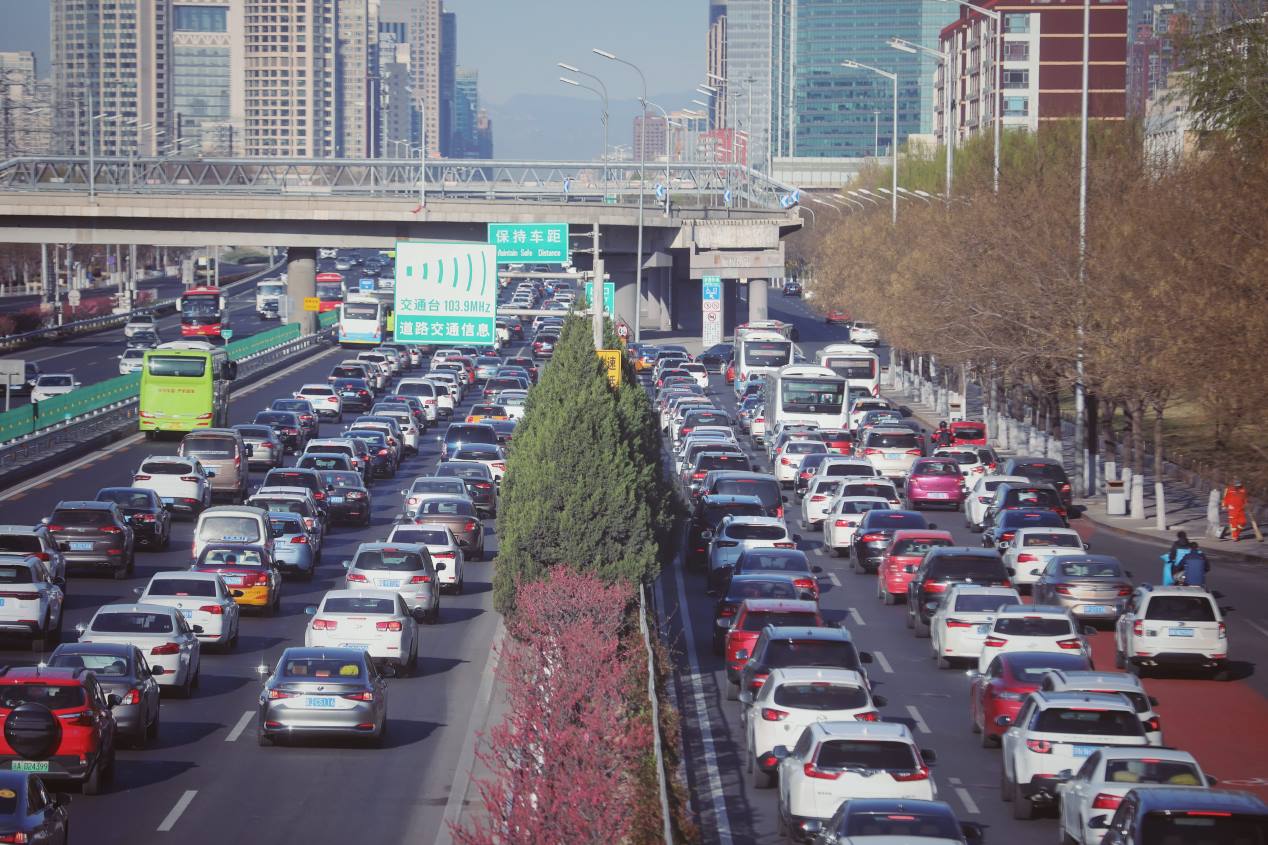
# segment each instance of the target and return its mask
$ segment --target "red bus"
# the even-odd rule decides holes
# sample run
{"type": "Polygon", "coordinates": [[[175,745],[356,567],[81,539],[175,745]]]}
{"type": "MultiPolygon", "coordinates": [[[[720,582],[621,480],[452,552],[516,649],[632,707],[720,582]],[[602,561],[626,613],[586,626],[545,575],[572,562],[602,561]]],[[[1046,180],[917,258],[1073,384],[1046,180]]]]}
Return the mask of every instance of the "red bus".
{"type": "Polygon", "coordinates": [[[315,294],[320,301],[319,312],[334,311],[344,301],[345,295],[344,279],[341,273],[334,272],[325,272],[316,274],[315,281],[315,294]]]}
{"type": "Polygon", "coordinates": [[[222,337],[222,329],[230,328],[230,314],[223,291],[217,287],[191,287],[180,297],[179,306],[181,318],[181,337],[222,337]]]}

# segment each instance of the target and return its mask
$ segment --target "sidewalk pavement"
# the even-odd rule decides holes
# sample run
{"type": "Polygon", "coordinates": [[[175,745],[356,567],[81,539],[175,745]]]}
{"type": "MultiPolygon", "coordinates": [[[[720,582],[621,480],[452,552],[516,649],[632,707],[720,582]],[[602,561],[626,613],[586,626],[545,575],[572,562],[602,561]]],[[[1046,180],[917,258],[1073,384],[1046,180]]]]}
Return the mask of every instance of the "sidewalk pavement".
{"type": "MultiPolygon", "coordinates": [[[[1145,519],[1108,515],[1105,496],[1086,497],[1075,501],[1076,506],[1082,509],[1081,516],[1109,531],[1164,548],[1169,548],[1178,530],[1183,530],[1208,553],[1219,560],[1243,562],[1268,562],[1268,543],[1257,541],[1248,524],[1239,543],[1229,539],[1215,539],[1206,536],[1207,493],[1174,480],[1166,481],[1166,531],[1156,528],[1156,504],[1154,499],[1152,476],[1147,474],[1145,482],[1145,519]]],[[[931,431],[935,430],[938,414],[935,408],[902,391],[891,389],[884,392],[888,397],[910,409],[917,420],[931,431]]],[[[1017,454],[999,449],[1000,456],[1017,454]]]]}

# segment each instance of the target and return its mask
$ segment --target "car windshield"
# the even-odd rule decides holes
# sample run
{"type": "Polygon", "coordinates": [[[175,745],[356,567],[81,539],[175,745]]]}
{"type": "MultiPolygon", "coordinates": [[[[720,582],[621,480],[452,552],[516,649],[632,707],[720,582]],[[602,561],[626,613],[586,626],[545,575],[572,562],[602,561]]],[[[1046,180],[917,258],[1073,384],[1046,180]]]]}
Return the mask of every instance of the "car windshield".
{"type": "Polygon", "coordinates": [[[817,666],[843,668],[859,670],[859,662],[856,650],[851,642],[843,640],[780,640],[770,640],[765,653],[764,662],[770,668],[789,666],[817,666]]]}
{"type": "Polygon", "coordinates": [[[378,614],[393,615],[397,612],[396,600],[389,598],[366,597],[332,597],[326,599],[320,612],[331,613],[366,614],[378,614]]]}
{"type": "Polygon", "coordinates": [[[787,532],[783,526],[776,525],[733,523],[727,527],[726,534],[729,538],[741,540],[761,540],[772,541],[785,539],[787,532]]]}
{"type": "Polygon", "coordinates": [[[231,438],[203,437],[191,437],[184,440],[181,445],[181,453],[186,456],[215,458],[220,457],[229,457],[235,453],[235,440],[231,438]]]}
{"type": "Polygon", "coordinates": [[[299,535],[304,533],[304,527],[302,523],[299,519],[289,519],[283,518],[270,514],[270,526],[274,534],[281,536],[299,535]]]}
{"type": "Polygon", "coordinates": [[[54,656],[49,662],[50,667],[65,668],[85,668],[91,670],[99,677],[116,677],[120,678],[129,676],[128,662],[125,657],[109,654],[94,654],[73,653],[54,656]]]}
{"type": "Polygon", "coordinates": [[[1035,616],[1026,617],[1007,617],[996,620],[994,629],[995,633],[1012,636],[1043,637],[1069,636],[1073,633],[1070,621],[1064,618],[1054,618],[1035,616]]]}
{"type": "Polygon", "coordinates": [[[114,517],[108,510],[90,509],[79,509],[56,510],[50,518],[50,524],[55,525],[85,527],[99,527],[114,524],[114,517]]]}
{"type": "Polygon", "coordinates": [[[797,592],[790,580],[780,579],[776,580],[744,579],[737,578],[732,580],[729,590],[724,602],[735,604],[749,598],[794,599],[798,597],[797,592]]]}
{"type": "Polygon", "coordinates": [[[752,632],[758,632],[768,625],[780,625],[814,626],[818,624],[817,613],[810,611],[768,611],[761,610],[748,612],[745,616],[742,630],[752,632]]]}
{"type": "Polygon", "coordinates": [[[97,633],[122,633],[148,635],[169,634],[175,630],[170,614],[164,613],[111,611],[99,612],[90,623],[90,630],[97,633]]]}
{"type": "Polygon", "coordinates": [[[932,548],[949,546],[953,544],[950,539],[936,538],[922,538],[920,539],[902,539],[895,542],[892,547],[891,554],[899,556],[913,557],[922,556],[932,548]]]}
{"type": "Polygon", "coordinates": [[[869,700],[866,690],[858,686],[821,682],[783,683],[774,691],[773,704],[806,710],[823,711],[856,709],[868,706],[869,700]]]}
{"type": "Polygon", "coordinates": [[[718,481],[712,492],[725,495],[755,496],[761,500],[763,506],[767,508],[778,507],[782,501],[782,494],[777,483],[773,478],[766,479],[752,478],[729,478],[718,481]]]}
{"type": "Polygon", "coordinates": [[[6,534],[0,536],[0,552],[35,553],[43,552],[42,544],[38,536],[34,534],[6,534]]]}
{"type": "Polygon", "coordinates": [[[957,478],[960,477],[959,464],[954,461],[926,461],[919,464],[913,472],[913,474],[933,476],[953,476],[957,478]]]}
{"type": "Polygon", "coordinates": [[[475,516],[475,511],[471,502],[463,500],[431,500],[422,502],[417,511],[421,515],[475,516]]]}
{"type": "MultiPolygon", "coordinates": [[[[870,482],[847,483],[842,490],[840,495],[854,497],[871,497],[888,499],[895,497],[896,490],[891,484],[870,482]]],[[[875,504],[869,509],[876,509],[875,504]]]]}
{"type": "Polygon", "coordinates": [[[0,695],[0,700],[6,708],[13,709],[24,703],[35,703],[44,705],[53,710],[58,710],[83,707],[87,701],[84,688],[78,684],[59,685],[36,683],[19,683],[4,686],[0,695]]]}
{"type": "Polygon", "coordinates": [[[986,434],[984,428],[979,426],[957,426],[952,429],[953,438],[960,441],[969,440],[979,440],[985,438],[986,434]]]}
{"type": "Polygon", "coordinates": [[[918,449],[918,441],[915,433],[884,433],[872,431],[868,436],[866,444],[867,448],[874,448],[900,450],[918,449]]]}
{"type": "Polygon", "coordinates": [[[1079,561],[1077,562],[1064,562],[1059,565],[1060,574],[1065,577],[1079,578],[1098,577],[1123,577],[1123,571],[1119,563],[1107,561],[1079,561]]]}
{"type": "Polygon", "coordinates": [[[1067,478],[1063,469],[1055,465],[1043,463],[1019,463],[1013,468],[1016,474],[1032,479],[1052,482],[1059,485],[1067,482],[1067,478]]]}
{"type": "Polygon", "coordinates": [[[272,434],[272,429],[266,426],[243,425],[235,427],[244,438],[269,439],[272,434]]]}
{"type": "Polygon", "coordinates": [[[1195,764],[1181,760],[1170,760],[1154,758],[1141,759],[1113,759],[1106,762],[1103,779],[1107,782],[1129,784],[1153,784],[1183,786],[1204,786],[1200,771],[1195,764]]]}
{"type": "Polygon", "coordinates": [[[155,578],[145,593],[150,596],[166,596],[177,597],[184,596],[213,597],[217,595],[215,583],[207,579],[175,578],[155,578]]]}
{"type": "Polygon", "coordinates": [[[394,529],[391,539],[398,542],[436,546],[447,546],[451,544],[448,532],[443,529],[430,529],[406,527],[402,526],[394,529]]]}
{"type": "Polygon", "coordinates": [[[1039,732],[1086,735],[1131,736],[1143,736],[1142,724],[1134,712],[1122,710],[1103,710],[1089,707],[1073,708],[1050,707],[1038,713],[1032,729],[1039,732]]]}
{"type": "Polygon", "coordinates": [[[838,838],[859,837],[893,837],[895,841],[930,838],[955,842],[963,841],[963,835],[955,818],[948,814],[942,815],[913,812],[904,806],[893,812],[859,812],[847,814],[844,825],[837,830],[838,838]]]}
{"type": "Polygon", "coordinates": [[[414,481],[410,489],[410,494],[421,493],[455,493],[462,494],[466,491],[460,479],[429,479],[414,481]]]}
{"type": "Polygon", "coordinates": [[[422,557],[415,552],[393,549],[363,551],[357,554],[353,568],[364,570],[406,571],[418,571],[425,568],[422,557]]]}
{"type": "Polygon", "coordinates": [[[443,476],[450,476],[462,479],[491,481],[492,476],[488,467],[483,464],[474,462],[458,463],[443,463],[437,467],[437,474],[443,476]]]}
{"type": "Polygon", "coordinates": [[[186,462],[166,461],[144,462],[141,467],[141,473],[153,475],[180,475],[193,474],[195,471],[192,464],[186,462]]]}
{"type": "Polygon", "coordinates": [[[1015,528],[1032,526],[1041,527],[1064,527],[1064,522],[1060,516],[1052,511],[1006,511],[999,517],[999,528],[1015,528]]]}
{"type": "Polygon", "coordinates": [[[1082,548],[1082,539],[1077,535],[1059,533],[1039,532],[1041,533],[1027,532],[1024,537],[1022,543],[1024,547],[1049,547],[1082,548]]]}
{"type": "Polygon", "coordinates": [[[313,658],[284,659],[280,674],[285,678],[296,680],[323,679],[355,680],[364,678],[364,669],[360,663],[337,659],[313,658]]]}
{"type": "Polygon", "coordinates": [[[199,531],[199,540],[221,540],[237,542],[253,542],[259,539],[260,526],[258,520],[252,517],[244,516],[224,516],[203,516],[199,531]]]}
{"type": "Polygon", "coordinates": [[[337,488],[360,488],[364,485],[361,476],[358,472],[350,471],[322,471],[322,477],[325,483],[329,486],[333,486],[337,488]]]}
{"type": "Polygon", "coordinates": [[[867,529],[899,529],[903,528],[922,529],[926,527],[926,519],[918,513],[898,511],[875,511],[867,515],[862,522],[867,529]]]}
{"type": "Polygon", "coordinates": [[[1205,596],[1155,596],[1148,603],[1145,618],[1155,620],[1194,622],[1215,622],[1216,618],[1213,603],[1205,596]]]}
{"type": "Polygon", "coordinates": [[[998,611],[1001,607],[1018,602],[1018,597],[1011,595],[979,594],[966,594],[956,596],[954,607],[955,612],[975,612],[986,613],[998,611]]]}
{"type": "MultiPolygon", "coordinates": [[[[871,510],[879,509],[884,510],[890,509],[888,502],[878,501],[840,501],[835,513],[846,514],[864,514],[871,510]]],[[[841,491],[843,495],[845,491],[841,491]]]]}
{"type": "Polygon", "coordinates": [[[0,564],[0,584],[26,584],[33,583],[35,579],[31,568],[25,565],[16,565],[0,564]]]}
{"type": "Polygon", "coordinates": [[[947,555],[937,557],[935,562],[930,566],[930,578],[947,578],[959,580],[1004,580],[1006,575],[1002,562],[997,558],[974,555],[947,555]]]}
{"type": "Polygon", "coordinates": [[[1211,812],[1195,811],[1190,813],[1166,811],[1149,813],[1142,819],[1140,842],[1161,843],[1168,845],[1265,845],[1268,841],[1268,815],[1246,814],[1235,812],[1211,812]]]}
{"type": "Polygon", "coordinates": [[[311,411],[311,403],[307,400],[285,399],[274,400],[271,407],[275,410],[281,410],[297,412],[307,412],[311,411]]]}
{"type": "Polygon", "coordinates": [[[756,570],[773,571],[810,572],[809,564],[804,554],[798,553],[789,554],[772,551],[768,553],[759,550],[746,552],[742,557],[738,567],[744,571],[756,570]]]}
{"type": "Polygon", "coordinates": [[[38,384],[42,387],[67,387],[72,385],[73,381],[72,376],[42,376],[39,380],[38,384]]]}
{"type": "Polygon", "coordinates": [[[1015,657],[1011,662],[1013,674],[1023,683],[1039,685],[1047,674],[1055,669],[1071,671],[1088,670],[1092,668],[1087,659],[1080,654],[1045,653],[1037,654],[1014,653],[1009,657],[1015,657]]]}
{"type": "Polygon", "coordinates": [[[840,769],[900,770],[914,770],[918,767],[914,751],[911,745],[901,742],[870,740],[830,740],[821,744],[815,761],[817,768],[840,769]]]}
{"type": "Polygon", "coordinates": [[[696,459],[695,468],[697,472],[719,469],[726,469],[746,471],[751,467],[747,456],[736,452],[705,452],[696,459]]]}
{"type": "Polygon", "coordinates": [[[205,550],[199,564],[200,566],[209,567],[223,566],[228,567],[263,567],[264,562],[259,552],[251,549],[213,549],[205,550]]]}
{"type": "Polygon", "coordinates": [[[312,468],[321,470],[340,469],[349,468],[350,460],[347,455],[339,454],[309,454],[302,456],[298,466],[305,468],[312,468]]]}

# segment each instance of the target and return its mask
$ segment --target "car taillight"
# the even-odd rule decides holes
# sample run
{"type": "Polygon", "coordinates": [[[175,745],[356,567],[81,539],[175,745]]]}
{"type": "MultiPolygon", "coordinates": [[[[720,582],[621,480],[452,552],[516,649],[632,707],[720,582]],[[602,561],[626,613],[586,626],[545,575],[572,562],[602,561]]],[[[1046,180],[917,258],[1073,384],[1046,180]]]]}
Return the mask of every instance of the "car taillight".
{"type": "Polygon", "coordinates": [[[367,577],[358,573],[348,573],[346,576],[346,581],[350,583],[368,583],[367,577]]]}
{"type": "Polygon", "coordinates": [[[813,579],[807,578],[799,578],[794,581],[794,585],[796,588],[813,591],[817,588],[817,584],[813,579]]]}
{"type": "Polygon", "coordinates": [[[492,489],[492,484],[488,482],[476,482],[474,486],[478,489],[483,490],[487,490],[492,489]]]}
{"type": "Polygon", "coordinates": [[[841,528],[848,527],[852,527],[856,525],[858,521],[854,521],[843,519],[839,519],[835,521],[835,526],[841,528]]]}
{"type": "Polygon", "coordinates": [[[778,542],[773,544],[774,548],[778,548],[789,549],[795,548],[795,543],[791,542],[778,542]]]}
{"type": "Polygon", "coordinates": [[[158,656],[163,655],[170,655],[179,654],[180,648],[178,644],[174,643],[165,643],[153,647],[149,654],[158,656]]]}
{"type": "Polygon", "coordinates": [[[303,535],[297,535],[292,537],[290,541],[293,544],[308,544],[308,538],[303,535]]]}
{"type": "Polygon", "coordinates": [[[784,517],[784,509],[782,505],[776,507],[775,517],[781,519],[784,517]]]}
{"type": "Polygon", "coordinates": [[[816,494],[811,496],[810,500],[812,503],[825,501],[828,498],[824,495],[816,494]]]}
{"type": "Polygon", "coordinates": [[[1144,636],[1143,620],[1135,620],[1132,629],[1133,636],[1144,636]]]}
{"type": "Polygon", "coordinates": [[[337,621],[317,618],[313,619],[313,630],[335,630],[337,627],[337,621]]]}
{"type": "Polygon", "coordinates": [[[1010,542],[1013,538],[1016,532],[1010,531],[1002,533],[996,541],[1000,543],[1005,543],[1010,542]]]}
{"type": "Polygon", "coordinates": [[[1092,809],[1113,811],[1117,809],[1122,800],[1122,796],[1108,793],[1098,793],[1095,797],[1092,805],[1092,809]]]}
{"type": "Polygon", "coordinates": [[[1038,558],[1034,555],[1026,553],[1017,555],[1017,560],[1019,563],[1026,562],[1032,563],[1037,562],[1038,558]]]}
{"type": "Polygon", "coordinates": [[[297,697],[298,693],[283,690],[273,689],[268,690],[268,697],[271,700],[286,699],[297,697]]]}
{"type": "Polygon", "coordinates": [[[776,722],[784,720],[789,714],[787,711],[767,707],[761,709],[761,715],[764,721],[776,722]]]}
{"type": "Polygon", "coordinates": [[[856,721],[871,722],[878,722],[880,714],[876,711],[866,711],[864,712],[856,713],[854,717],[856,721]]]}
{"type": "Polygon", "coordinates": [[[377,454],[380,456],[386,456],[389,454],[389,450],[386,448],[379,449],[377,454]]]}
{"type": "Polygon", "coordinates": [[[861,541],[866,543],[871,542],[880,542],[889,539],[883,534],[869,533],[863,535],[860,539],[861,541]]]}
{"type": "Polygon", "coordinates": [[[1052,586],[1056,593],[1060,595],[1069,596],[1071,595],[1071,585],[1065,584],[1057,584],[1052,586]]]}
{"type": "Polygon", "coordinates": [[[818,779],[835,780],[841,776],[842,772],[838,771],[834,772],[817,768],[813,762],[808,762],[803,765],[803,772],[806,777],[818,779]]]}
{"type": "Polygon", "coordinates": [[[111,525],[109,526],[105,526],[101,529],[104,533],[111,534],[121,534],[122,530],[120,527],[111,525]]]}
{"type": "Polygon", "coordinates": [[[1161,730],[1160,717],[1154,716],[1144,722],[1144,730],[1147,732],[1156,732],[1161,730]]]}
{"type": "Polygon", "coordinates": [[[944,625],[948,628],[969,628],[974,626],[974,623],[955,618],[947,618],[944,625]]]}
{"type": "Polygon", "coordinates": [[[417,575],[410,578],[408,582],[410,584],[419,584],[430,583],[431,579],[429,575],[423,574],[425,575],[417,575]]]}
{"type": "MultiPolygon", "coordinates": [[[[376,622],[376,630],[381,631],[389,631],[398,632],[402,630],[402,625],[400,621],[392,620],[388,621],[384,621],[376,622]]],[[[411,583],[415,580],[411,579],[411,583]]]]}
{"type": "Polygon", "coordinates": [[[693,480],[699,480],[704,478],[707,473],[703,471],[694,472],[691,476],[693,480]]]}
{"type": "Polygon", "coordinates": [[[923,453],[918,449],[909,449],[905,450],[905,454],[919,456],[923,453]]]}
{"type": "Polygon", "coordinates": [[[477,526],[476,522],[472,520],[468,520],[464,525],[463,531],[470,532],[476,530],[477,526]]]}
{"type": "Polygon", "coordinates": [[[1077,650],[1082,648],[1083,644],[1081,640],[1077,638],[1072,638],[1068,639],[1060,640],[1056,643],[1061,649],[1068,650],[1077,650]]]}
{"type": "Polygon", "coordinates": [[[864,449],[862,454],[865,456],[870,455],[881,454],[882,450],[874,448],[869,447],[864,449]]]}
{"type": "Polygon", "coordinates": [[[374,696],[373,692],[367,691],[343,694],[341,697],[350,700],[370,702],[374,700],[374,696]]]}
{"type": "Polygon", "coordinates": [[[925,593],[941,593],[946,591],[948,585],[944,582],[930,581],[924,584],[923,589],[925,593]]]}
{"type": "Polygon", "coordinates": [[[732,605],[724,605],[718,612],[718,617],[733,617],[736,612],[736,607],[732,605]]]}
{"type": "Polygon", "coordinates": [[[925,765],[917,769],[903,772],[895,771],[890,772],[893,779],[899,782],[908,782],[925,780],[929,779],[929,770],[925,765]]]}
{"type": "Polygon", "coordinates": [[[146,481],[151,480],[152,476],[145,474],[138,474],[134,476],[134,481],[146,481]]]}
{"type": "Polygon", "coordinates": [[[131,689],[127,694],[123,696],[120,702],[121,705],[135,705],[140,703],[141,694],[138,689],[131,689]]]}
{"type": "Polygon", "coordinates": [[[988,637],[984,642],[984,647],[992,647],[997,648],[1002,647],[1006,644],[1007,640],[1003,638],[993,637],[988,637]]]}
{"type": "Polygon", "coordinates": [[[199,611],[215,615],[223,615],[224,611],[222,605],[207,605],[198,607],[199,611]]]}
{"type": "Polygon", "coordinates": [[[1047,740],[1042,740],[1030,739],[1025,742],[1029,751],[1040,754],[1048,754],[1052,753],[1053,749],[1052,743],[1047,740]]]}
{"type": "Polygon", "coordinates": [[[268,576],[263,573],[250,573],[243,576],[242,584],[249,587],[264,586],[268,585],[268,576]]]}
{"type": "Polygon", "coordinates": [[[318,501],[323,500],[327,497],[324,491],[314,491],[314,496],[318,501]]]}
{"type": "Polygon", "coordinates": [[[180,479],[181,481],[190,482],[196,482],[200,479],[198,476],[181,476],[180,479]]]}
{"type": "MultiPolygon", "coordinates": [[[[145,522],[155,522],[157,518],[156,515],[147,513],[145,514],[139,514],[135,517],[140,521],[145,522]]],[[[47,557],[43,557],[42,559],[47,560],[47,557]]]]}
{"type": "Polygon", "coordinates": [[[346,494],[348,498],[355,499],[362,499],[366,498],[366,493],[362,491],[348,491],[346,494]]]}
{"type": "Polygon", "coordinates": [[[790,466],[791,462],[787,457],[781,456],[780,461],[781,465],[790,466]]]}

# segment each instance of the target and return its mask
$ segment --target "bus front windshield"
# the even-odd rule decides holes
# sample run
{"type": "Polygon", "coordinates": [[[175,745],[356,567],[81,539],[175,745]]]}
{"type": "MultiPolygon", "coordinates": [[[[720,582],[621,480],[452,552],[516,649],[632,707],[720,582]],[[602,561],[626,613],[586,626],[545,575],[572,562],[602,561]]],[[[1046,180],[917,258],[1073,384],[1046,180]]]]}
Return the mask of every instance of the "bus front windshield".
{"type": "Polygon", "coordinates": [[[322,282],[318,281],[316,285],[316,294],[319,299],[327,301],[338,300],[342,299],[342,282],[322,282]]]}
{"type": "Polygon", "coordinates": [[[782,393],[781,398],[784,411],[806,411],[812,413],[823,413],[840,412],[843,406],[845,397],[845,386],[843,382],[811,379],[800,380],[786,379],[781,382],[782,393]]]}
{"type": "Polygon", "coordinates": [[[281,284],[261,284],[258,288],[259,293],[266,296],[280,296],[285,290],[285,286],[281,284]]]}
{"type": "Polygon", "coordinates": [[[743,344],[743,355],[748,366],[777,368],[787,365],[791,358],[791,342],[785,341],[748,341],[743,344]]]}
{"type": "Polygon", "coordinates": [[[181,299],[181,311],[183,319],[195,319],[218,318],[220,314],[219,296],[215,295],[207,295],[203,296],[187,296],[181,299]]]}

